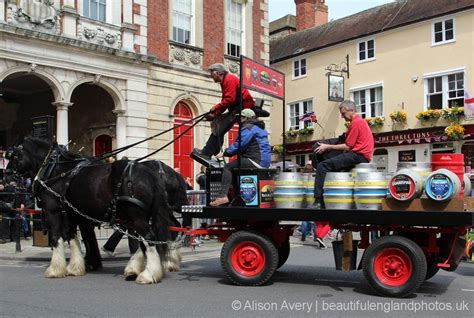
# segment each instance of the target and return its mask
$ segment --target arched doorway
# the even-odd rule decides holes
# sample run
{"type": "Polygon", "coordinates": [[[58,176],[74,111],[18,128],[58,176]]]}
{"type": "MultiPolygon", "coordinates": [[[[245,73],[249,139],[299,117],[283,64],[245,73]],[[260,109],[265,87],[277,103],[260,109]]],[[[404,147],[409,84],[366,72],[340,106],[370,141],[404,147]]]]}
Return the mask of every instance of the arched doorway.
{"type": "MultiPolygon", "coordinates": [[[[194,162],[189,155],[192,151],[194,146],[194,128],[191,129],[173,143],[174,151],[174,167],[179,168],[183,177],[190,177],[194,182],[194,162]]],[[[180,101],[175,107],[174,112],[175,119],[173,124],[176,126],[192,118],[192,112],[188,105],[180,101]]],[[[187,124],[174,129],[174,138],[176,138],[188,128],[192,124],[187,124]]]]}
{"type": "Polygon", "coordinates": [[[36,137],[51,138],[56,134],[55,123],[56,125],[56,108],[52,104],[54,101],[54,93],[48,83],[41,78],[33,74],[20,72],[9,75],[1,82],[0,89],[0,149],[5,149],[15,143],[19,138],[33,133],[33,126],[34,118],[49,118],[50,125],[43,127],[40,134],[35,135],[36,137]]]}
{"type": "Polygon", "coordinates": [[[100,135],[95,139],[94,156],[98,157],[103,155],[105,153],[109,153],[112,149],[112,137],[108,135],[100,135]]]}
{"type": "Polygon", "coordinates": [[[71,101],[73,105],[69,110],[68,118],[69,122],[69,138],[72,142],[70,149],[76,150],[87,156],[96,156],[104,152],[110,151],[114,147],[114,143],[116,134],[116,116],[113,112],[115,105],[114,101],[110,94],[104,89],[98,85],[91,83],[85,83],[76,87],[71,96],[71,101]]]}

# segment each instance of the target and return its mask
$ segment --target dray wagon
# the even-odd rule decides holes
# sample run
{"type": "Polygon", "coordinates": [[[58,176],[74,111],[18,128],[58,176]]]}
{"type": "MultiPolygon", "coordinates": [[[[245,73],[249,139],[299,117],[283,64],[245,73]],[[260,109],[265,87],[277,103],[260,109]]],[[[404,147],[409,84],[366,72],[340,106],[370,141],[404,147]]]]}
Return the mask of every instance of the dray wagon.
{"type": "MultiPolygon", "coordinates": [[[[223,245],[220,258],[222,268],[229,279],[237,285],[258,286],[266,283],[278,268],[284,265],[290,254],[290,238],[296,225],[302,221],[329,222],[335,229],[359,232],[361,240],[353,247],[364,250],[363,256],[356,269],[362,269],[369,285],[378,294],[391,297],[405,297],[416,291],[424,281],[434,276],[441,269],[453,272],[460,263],[465,243],[464,236],[473,225],[474,213],[465,211],[391,210],[378,211],[370,210],[326,210],[236,207],[213,207],[189,206],[183,208],[183,216],[194,218],[217,218],[221,223],[214,224],[205,230],[196,230],[195,234],[217,235],[223,245]],[[371,243],[369,239],[371,231],[379,231],[381,236],[371,243]]],[[[351,249],[350,245],[345,251],[346,255],[351,249]]]]}

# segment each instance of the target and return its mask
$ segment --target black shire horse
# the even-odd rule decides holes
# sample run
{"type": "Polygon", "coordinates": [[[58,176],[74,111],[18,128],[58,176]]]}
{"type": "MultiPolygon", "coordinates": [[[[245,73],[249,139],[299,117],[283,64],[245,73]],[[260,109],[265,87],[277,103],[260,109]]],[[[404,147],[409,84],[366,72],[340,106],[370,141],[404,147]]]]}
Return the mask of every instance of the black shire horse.
{"type": "MultiPolygon", "coordinates": [[[[78,224],[99,221],[112,221],[116,219],[126,222],[142,237],[151,241],[167,242],[171,238],[168,228],[172,224],[164,184],[151,169],[135,162],[119,161],[112,164],[105,164],[93,158],[85,158],[67,151],[63,147],[35,138],[28,137],[18,146],[14,147],[9,156],[11,168],[17,171],[20,175],[34,177],[33,192],[40,205],[47,213],[53,249],[51,262],[45,273],[46,278],[85,275],[85,266],[76,232],[78,224]],[[70,242],[71,252],[70,263],[66,264],[64,241],[70,242]]],[[[160,282],[163,276],[163,265],[175,261],[164,258],[169,257],[167,244],[156,245],[151,242],[145,243],[141,241],[140,248],[131,258],[125,269],[126,278],[135,277],[137,283],[146,284],[160,282]]]]}
{"type": "MultiPolygon", "coordinates": [[[[180,227],[181,225],[171,212],[181,213],[181,207],[185,205],[189,205],[189,201],[186,194],[186,184],[184,178],[172,168],[161,161],[155,160],[149,160],[139,164],[145,166],[154,172],[158,179],[164,183],[168,204],[171,209],[169,217],[174,226],[180,227]]],[[[81,235],[86,248],[86,264],[87,270],[93,271],[99,268],[101,263],[101,257],[100,252],[97,246],[97,241],[95,233],[93,230],[91,231],[83,225],[80,225],[81,235]]],[[[171,249],[163,264],[166,271],[178,271],[181,257],[178,249],[171,249]]],[[[183,222],[183,226],[189,226],[191,222],[188,219],[188,222],[183,222]]],[[[175,239],[176,235],[172,233],[172,238],[175,239]]]]}

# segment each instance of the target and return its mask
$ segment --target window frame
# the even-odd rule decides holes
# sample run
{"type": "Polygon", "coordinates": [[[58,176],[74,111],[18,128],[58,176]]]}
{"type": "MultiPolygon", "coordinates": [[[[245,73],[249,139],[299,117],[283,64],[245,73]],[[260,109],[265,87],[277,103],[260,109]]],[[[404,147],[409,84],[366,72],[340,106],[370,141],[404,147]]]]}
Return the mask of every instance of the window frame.
{"type": "MultiPolygon", "coordinates": [[[[466,71],[464,67],[460,68],[454,69],[438,72],[425,74],[423,76],[424,84],[424,109],[425,111],[433,107],[429,105],[428,100],[428,96],[430,96],[429,89],[429,81],[436,78],[441,77],[441,84],[442,104],[440,109],[448,109],[452,107],[449,105],[449,101],[452,100],[462,99],[462,105],[458,105],[458,107],[464,106],[464,94],[466,87],[466,81],[467,75],[466,71]],[[449,75],[457,75],[463,73],[463,92],[462,96],[455,98],[449,98],[449,75]]],[[[460,89],[455,89],[455,91],[460,90],[460,89]]],[[[455,87],[457,88],[457,83],[455,87]]]]}
{"type": "Polygon", "coordinates": [[[308,65],[306,57],[305,57],[298,59],[294,59],[292,62],[292,80],[295,80],[307,77],[307,73],[308,65]],[[302,74],[301,70],[303,69],[302,65],[301,67],[302,61],[304,61],[304,74],[302,74]],[[298,70],[299,75],[295,75],[296,70],[298,70]],[[298,63],[298,68],[295,67],[295,63],[298,63]]]}
{"type": "MultiPolygon", "coordinates": [[[[309,110],[309,112],[315,112],[314,103],[314,98],[309,98],[307,99],[301,100],[293,102],[287,104],[287,113],[288,117],[287,124],[288,130],[298,130],[303,129],[309,127],[314,127],[314,123],[310,121],[306,121],[306,122],[299,120],[298,121],[298,125],[292,126],[292,118],[296,118],[296,114],[292,116],[292,106],[297,105],[298,105],[298,117],[302,116],[305,113],[304,108],[304,103],[311,103],[311,110],[309,110]]],[[[307,113],[309,108],[309,107],[308,106],[306,111],[307,113]]]]}
{"type": "MultiPolygon", "coordinates": [[[[383,83],[374,83],[374,84],[358,87],[350,88],[350,94],[351,98],[356,104],[356,113],[360,115],[362,119],[363,118],[371,118],[384,116],[385,109],[384,96],[384,92],[385,92],[383,83]],[[355,94],[362,91],[364,91],[365,99],[365,112],[358,111],[357,109],[360,105],[358,105],[355,94]],[[372,101],[371,94],[371,89],[381,88],[381,101],[372,101]],[[381,111],[379,115],[372,114],[372,103],[381,103],[381,111]]],[[[375,95],[376,97],[376,90],[375,95]]]]}
{"type": "Polygon", "coordinates": [[[242,3],[231,0],[226,0],[225,4],[226,8],[225,10],[226,14],[225,31],[225,55],[230,56],[237,58],[241,55],[245,55],[245,3],[242,3]],[[237,29],[230,25],[230,21],[232,17],[230,8],[231,10],[232,5],[240,6],[240,24],[241,30],[237,29]],[[232,31],[236,32],[240,32],[240,52],[236,55],[229,51],[229,45],[237,45],[237,44],[230,42],[231,38],[230,34],[232,31]]]}
{"type": "Polygon", "coordinates": [[[435,46],[447,44],[451,43],[456,42],[456,25],[455,18],[453,17],[445,17],[442,19],[438,19],[433,21],[431,27],[432,46],[435,46]],[[448,40],[446,40],[446,22],[450,20],[452,20],[452,24],[453,24],[452,28],[453,32],[453,38],[448,40]],[[442,25],[442,40],[438,42],[436,42],[436,36],[435,25],[439,23],[443,24],[442,25]]]}
{"type": "MultiPolygon", "coordinates": [[[[195,44],[195,14],[196,16],[195,7],[195,1],[191,0],[187,0],[185,1],[190,1],[191,11],[189,14],[187,12],[175,10],[175,1],[177,0],[173,0],[172,3],[171,14],[172,18],[171,27],[171,40],[177,43],[194,46],[195,44]],[[190,28],[189,33],[189,43],[184,42],[180,41],[179,40],[174,38],[175,18],[175,13],[178,14],[185,16],[188,15],[189,17],[190,28]]],[[[185,31],[187,31],[183,28],[180,29],[185,31]]]]}
{"type": "Polygon", "coordinates": [[[106,23],[110,20],[108,12],[109,6],[111,5],[108,0],[86,0],[82,2],[82,16],[88,19],[101,22],[106,23]],[[99,15],[95,18],[91,16],[91,2],[93,2],[97,3],[97,10],[96,14],[99,15]],[[101,4],[103,6],[103,10],[104,18],[103,20],[99,18],[100,12],[100,8],[101,4]],[[88,15],[86,15],[86,7],[88,11],[88,15]]]}
{"type": "Polygon", "coordinates": [[[375,37],[370,37],[372,38],[367,38],[361,41],[358,41],[357,44],[356,54],[357,58],[357,64],[362,63],[370,62],[371,61],[376,60],[376,44],[375,37]],[[368,43],[369,41],[373,41],[373,57],[369,58],[368,55],[368,43]],[[360,52],[361,52],[360,48],[360,44],[361,44],[364,43],[366,48],[365,50],[366,58],[362,59],[360,59],[360,52]]]}

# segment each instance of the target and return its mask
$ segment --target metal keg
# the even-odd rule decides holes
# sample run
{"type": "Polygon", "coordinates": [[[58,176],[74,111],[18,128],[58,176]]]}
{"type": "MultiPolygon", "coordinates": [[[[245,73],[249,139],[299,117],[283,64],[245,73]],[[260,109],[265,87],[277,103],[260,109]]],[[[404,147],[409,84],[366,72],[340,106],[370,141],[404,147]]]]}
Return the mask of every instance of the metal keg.
{"type": "Polygon", "coordinates": [[[472,187],[470,178],[468,174],[464,174],[464,197],[470,196],[471,194],[472,187]]]}
{"type": "Polygon", "coordinates": [[[275,189],[273,195],[276,208],[301,208],[303,204],[305,193],[304,183],[301,174],[297,172],[280,172],[277,177],[275,181],[275,189]]]}
{"type": "Polygon", "coordinates": [[[391,197],[399,201],[410,201],[416,198],[420,197],[423,192],[424,185],[423,176],[416,171],[411,169],[405,168],[397,171],[389,181],[388,185],[388,189],[391,197]]]}
{"type": "Polygon", "coordinates": [[[427,178],[425,185],[425,190],[427,197],[435,201],[442,202],[448,201],[458,196],[461,190],[461,182],[459,178],[456,174],[449,170],[445,169],[438,169],[430,174],[427,178]]]}
{"type": "Polygon", "coordinates": [[[376,171],[376,167],[375,164],[371,163],[359,163],[350,171],[352,174],[354,179],[355,178],[356,178],[358,173],[363,173],[376,171]]]}
{"type": "Polygon", "coordinates": [[[315,173],[302,173],[302,178],[305,191],[305,199],[306,203],[311,204],[313,203],[314,199],[314,191],[315,177],[315,173]]]}
{"type": "Polygon", "coordinates": [[[380,210],[382,206],[382,200],[386,197],[387,187],[387,183],[383,172],[372,171],[370,172],[358,173],[355,178],[354,189],[354,198],[355,204],[357,209],[366,210],[380,210]]]}
{"type": "Polygon", "coordinates": [[[429,162],[400,162],[398,163],[397,164],[397,171],[403,169],[409,169],[416,172],[422,177],[423,181],[424,182],[429,174],[432,172],[431,163],[429,162]]]}
{"type": "Polygon", "coordinates": [[[323,184],[323,196],[324,202],[326,209],[352,209],[354,204],[353,191],[354,187],[354,183],[352,173],[340,172],[328,172],[326,175],[325,180],[323,184]]]}

